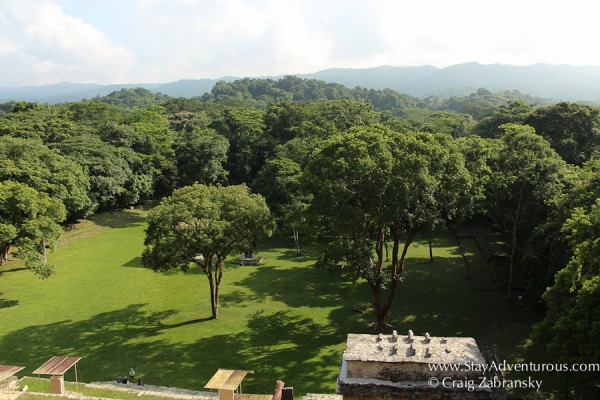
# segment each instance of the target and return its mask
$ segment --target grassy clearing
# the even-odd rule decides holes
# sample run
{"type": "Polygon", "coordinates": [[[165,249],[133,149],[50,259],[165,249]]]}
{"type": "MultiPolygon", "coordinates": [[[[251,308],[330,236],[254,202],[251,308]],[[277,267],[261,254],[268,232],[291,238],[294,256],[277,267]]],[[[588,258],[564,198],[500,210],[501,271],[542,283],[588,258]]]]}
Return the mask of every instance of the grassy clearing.
{"type": "MultiPolygon", "coordinates": [[[[256,372],[245,380],[244,392],[271,393],[275,379],[283,379],[300,395],[310,392],[333,393],[347,333],[370,333],[371,314],[352,311],[356,305],[370,303],[370,291],[364,283],[349,282],[312,267],[318,250],[314,247],[306,247],[301,257],[296,255],[287,240],[271,239],[262,243],[260,254],[266,261],[261,267],[228,265],[221,288],[220,319],[211,321],[207,279],[198,268],[184,272],[155,273],[142,267],[141,262],[145,224],[142,211],[128,210],[100,215],[71,229],[65,236],[63,243],[49,258],[57,268],[57,274],[44,282],[36,278],[16,261],[0,270],[0,291],[4,292],[0,305],[0,363],[28,366],[23,374],[28,374],[53,355],[77,355],[83,358],[79,365],[79,381],[111,380],[133,367],[145,383],[200,390],[218,368],[250,369],[256,372]]],[[[531,315],[509,308],[501,293],[476,291],[465,277],[461,255],[452,234],[439,234],[434,240],[436,262],[429,263],[427,242],[423,238],[411,246],[404,282],[399,288],[390,321],[401,333],[413,329],[418,335],[427,331],[436,336],[471,336],[498,341],[501,356],[509,361],[523,357],[531,315]]],[[[483,268],[476,279],[489,280],[483,268]]]]}

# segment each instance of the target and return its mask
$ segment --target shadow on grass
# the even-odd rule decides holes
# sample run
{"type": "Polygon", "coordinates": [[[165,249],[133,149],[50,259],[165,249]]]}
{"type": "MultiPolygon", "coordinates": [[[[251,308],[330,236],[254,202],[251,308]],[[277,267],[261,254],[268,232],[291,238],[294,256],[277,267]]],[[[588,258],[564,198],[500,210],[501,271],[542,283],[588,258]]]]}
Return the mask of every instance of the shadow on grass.
{"type": "Polygon", "coordinates": [[[5,266],[0,269],[0,277],[7,273],[12,273],[26,270],[29,268],[23,267],[10,267],[10,266],[5,264],[5,266]]]}
{"type": "Polygon", "coordinates": [[[99,213],[92,217],[91,220],[97,224],[103,226],[110,228],[125,228],[143,224],[145,221],[145,217],[140,211],[132,209],[126,209],[122,210],[110,211],[99,213]]]}
{"type": "Polygon", "coordinates": [[[253,271],[244,279],[232,285],[250,289],[245,291],[237,290],[231,293],[221,295],[221,300],[234,302],[275,300],[282,302],[291,307],[329,307],[351,303],[352,293],[357,290],[357,285],[338,276],[332,276],[327,271],[319,270],[313,267],[300,267],[283,269],[273,266],[261,266],[253,271]]]}
{"type": "Polygon", "coordinates": [[[319,257],[322,245],[314,243],[306,243],[301,246],[300,253],[297,252],[293,241],[281,236],[276,237],[266,240],[262,240],[259,244],[259,252],[274,252],[278,254],[274,259],[295,262],[305,262],[314,261],[319,257]]]}
{"type": "Polygon", "coordinates": [[[67,355],[80,356],[84,359],[81,365],[83,381],[95,377],[112,378],[115,373],[126,370],[128,364],[137,361],[137,352],[143,350],[133,341],[142,338],[149,340],[158,336],[161,328],[158,321],[173,315],[174,311],[146,313],[142,310],[144,304],[135,304],[123,309],[99,314],[88,320],[78,321],[66,320],[43,325],[30,326],[7,334],[0,341],[0,345],[3,350],[2,358],[27,366],[24,372],[29,374],[37,367],[54,355],[67,355]]]}
{"type": "MultiPolygon", "coordinates": [[[[167,329],[188,329],[186,325],[195,324],[198,320],[171,326],[162,325],[160,321],[174,314],[172,310],[160,312],[146,312],[142,303],[122,309],[98,314],[86,320],[76,321],[67,320],[43,325],[30,326],[7,334],[0,341],[0,348],[4,349],[0,360],[27,366],[23,374],[30,374],[37,367],[56,354],[83,357],[78,365],[79,381],[111,380],[133,366],[145,383],[200,389],[219,368],[248,369],[257,372],[243,383],[246,392],[270,392],[276,379],[284,379],[291,385],[313,391],[331,391],[342,352],[322,348],[339,345],[345,340],[346,329],[335,324],[324,325],[315,323],[312,319],[295,315],[291,310],[271,313],[257,312],[250,316],[243,334],[214,334],[191,343],[173,342],[165,339],[162,332],[167,329]]],[[[203,323],[218,324],[218,319],[203,323]]],[[[75,378],[67,375],[66,380],[75,378]]]]}
{"type": "MultiPolygon", "coordinates": [[[[12,307],[18,305],[19,301],[17,300],[9,300],[0,298],[0,309],[2,309],[12,307]]],[[[1,293],[0,293],[1,296],[3,294],[1,293]]]]}
{"type": "Polygon", "coordinates": [[[279,252],[282,253],[276,259],[294,262],[305,262],[314,261],[318,258],[319,254],[316,250],[308,248],[301,251],[301,253],[297,253],[297,251],[293,249],[287,249],[279,252]]]}
{"type": "Polygon", "coordinates": [[[133,258],[121,266],[125,267],[144,268],[144,267],[142,263],[142,257],[140,256],[133,258]]]}
{"type": "Polygon", "coordinates": [[[165,324],[161,324],[161,329],[171,329],[180,327],[185,326],[192,325],[212,320],[214,319],[211,317],[205,317],[207,318],[196,319],[175,324],[171,324],[167,325],[165,324]]]}

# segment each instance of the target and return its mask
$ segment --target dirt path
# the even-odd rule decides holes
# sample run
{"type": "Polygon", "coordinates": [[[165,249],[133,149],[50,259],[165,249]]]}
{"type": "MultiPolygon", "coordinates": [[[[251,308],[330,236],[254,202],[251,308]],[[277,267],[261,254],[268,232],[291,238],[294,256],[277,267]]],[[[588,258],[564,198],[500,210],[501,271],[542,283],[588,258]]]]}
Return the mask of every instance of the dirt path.
{"type": "Polygon", "coordinates": [[[89,388],[107,389],[110,390],[134,393],[141,397],[144,396],[153,396],[192,400],[216,400],[219,396],[215,393],[200,391],[195,391],[184,389],[174,388],[163,386],[142,385],[132,384],[122,384],[111,382],[93,382],[85,385],[89,388]]]}

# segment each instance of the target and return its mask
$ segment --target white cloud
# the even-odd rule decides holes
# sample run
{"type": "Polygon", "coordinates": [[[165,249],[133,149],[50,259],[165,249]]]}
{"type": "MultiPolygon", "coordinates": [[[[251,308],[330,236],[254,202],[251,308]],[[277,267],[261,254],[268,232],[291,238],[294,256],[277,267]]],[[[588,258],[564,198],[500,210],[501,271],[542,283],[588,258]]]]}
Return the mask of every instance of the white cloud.
{"type": "Polygon", "coordinates": [[[18,51],[20,47],[17,43],[8,39],[0,37],[0,56],[5,57],[9,56],[14,53],[18,51]]]}
{"type": "Polygon", "coordinates": [[[423,0],[419,1],[389,0],[105,0],[101,3],[78,0],[20,0],[6,3],[0,12],[0,86],[8,81],[34,83],[66,81],[126,82],[165,82],[179,79],[212,78],[227,76],[260,76],[311,72],[330,67],[366,67],[382,65],[433,65],[441,67],[464,62],[531,64],[540,62],[600,65],[600,53],[595,52],[597,6],[587,0],[572,0],[568,3],[538,0],[483,1],[479,0],[423,0]]]}
{"type": "Polygon", "coordinates": [[[0,52],[3,56],[0,60],[0,85],[13,86],[28,84],[54,83],[63,81],[82,82],[113,82],[125,80],[133,59],[133,54],[128,50],[110,41],[102,32],[80,19],[64,14],[61,8],[48,0],[21,0],[17,2],[5,2],[0,13],[0,52]]]}

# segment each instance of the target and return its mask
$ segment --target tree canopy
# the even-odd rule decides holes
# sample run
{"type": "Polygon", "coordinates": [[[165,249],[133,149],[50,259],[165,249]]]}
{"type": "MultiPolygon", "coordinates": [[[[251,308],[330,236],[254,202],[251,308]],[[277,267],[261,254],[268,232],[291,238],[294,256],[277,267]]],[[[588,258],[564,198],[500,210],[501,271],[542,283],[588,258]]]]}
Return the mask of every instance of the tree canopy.
{"type": "MultiPolygon", "coordinates": [[[[600,363],[600,350],[598,346],[600,339],[600,261],[600,199],[597,199],[588,212],[583,208],[576,208],[563,227],[573,251],[573,256],[565,268],[557,273],[554,284],[548,288],[543,297],[546,302],[548,309],[545,319],[535,327],[535,334],[538,340],[545,344],[548,350],[559,362],[574,363],[600,363]]],[[[573,380],[573,391],[584,398],[591,398],[598,394],[593,372],[583,372],[569,378],[573,380]]]]}
{"type": "Polygon", "coordinates": [[[38,140],[14,138],[3,135],[0,139],[0,181],[10,180],[25,184],[39,191],[61,200],[66,207],[68,218],[73,219],[90,215],[95,205],[89,194],[90,184],[89,179],[79,164],[52,151],[38,140]]]}

